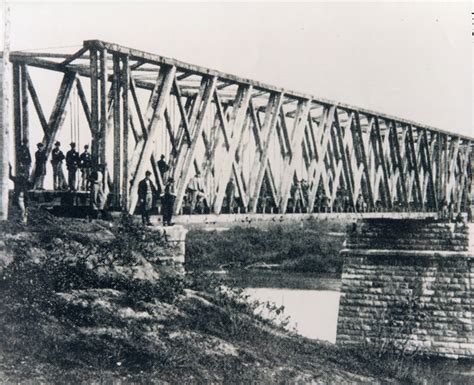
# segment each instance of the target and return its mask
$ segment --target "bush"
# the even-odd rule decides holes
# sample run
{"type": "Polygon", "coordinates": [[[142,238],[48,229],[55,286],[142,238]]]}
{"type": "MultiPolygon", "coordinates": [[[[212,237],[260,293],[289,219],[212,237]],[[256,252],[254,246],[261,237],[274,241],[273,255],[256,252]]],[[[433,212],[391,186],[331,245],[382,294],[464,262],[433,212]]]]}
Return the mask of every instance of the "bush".
{"type": "Polygon", "coordinates": [[[264,301],[252,300],[249,295],[245,293],[243,288],[237,287],[233,283],[223,279],[211,273],[205,273],[199,272],[188,275],[186,285],[189,288],[207,293],[210,296],[206,297],[215,307],[205,309],[209,314],[200,314],[193,322],[193,326],[205,331],[222,337],[226,337],[230,336],[242,340],[252,339],[252,335],[257,333],[259,323],[268,324],[275,327],[284,328],[289,324],[289,317],[284,314],[284,306],[277,306],[273,303],[264,301]]]}
{"type": "Polygon", "coordinates": [[[98,274],[97,268],[117,265],[132,266],[136,264],[138,255],[149,255],[158,243],[164,248],[169,247],[159,234],[149,231],[146,227],[134,224],[129,216],[124,215],[118,225],[112,229],[112,238],[104,242],[93,242],[83,233],[79,233],[59,224],[51,224],[38,233],[37,240],[23,241],[14,241],[11,246],[15,257],[13,262],[0,273],[0,289],[6,292],[25,294],[20,297],[27,301],[41,301],[40,295],[50,299],[53,292],[67,291],[75,289],[110,288],[121,290],[138,299],[158,298],[166,302],[173,302],[183,291],[184,283],[180,275],[170,274],[162,275],[157,282],[153,282],[117,276],[98,274]],[[32,247],[43,250],[46,254],[43,258],[30,256],[32,247]]]}
{"type": "Polygon", "coordinates": [[[369,357],[369,361],[374,368],[399,379],[409,382],[413,380],[412,375],[417,369],[417,363],[423,356],[418,349],[411,346],[410,341],[415,329],[427,316],[424,304],[418,295],[414,295],[397,302],[380,312],[374,325],[370,333],[366,333],[363,328],[360,329],[364,332],[362,344],[358,350],[363,351],[365,357],[369,357]]]}
{"type": "MultiPolygon", "coordinates": [[[[186,262],[188,269],[214,269],[223,266],[247,266],[259,262],[264,262],[272,264],[282,264],[281,268],[290,271],[299,271],[319,273],[342,273],[342,259],[339,254],[343,241],[343,237],[339,236],[328,235],[329,230],[335,230],[332,226],[315,221],[308,221],[304,227],[297,224],[277,225],[272,226],[267,229],[235,227],[223,232],[209,232],[201,230],[192,230],[188,233],[186,243],[186,262]]],[[[335,228],[341,231],[342,225],[340,224],[335,228]]]]}

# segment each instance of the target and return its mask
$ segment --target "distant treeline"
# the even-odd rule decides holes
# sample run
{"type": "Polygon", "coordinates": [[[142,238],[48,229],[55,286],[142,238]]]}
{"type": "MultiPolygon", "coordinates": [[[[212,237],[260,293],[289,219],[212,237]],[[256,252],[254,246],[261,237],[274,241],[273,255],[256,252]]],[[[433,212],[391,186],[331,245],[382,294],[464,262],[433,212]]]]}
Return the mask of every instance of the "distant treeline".
{"type": "Polygon", "coordinates": [[[272,225],[265,228],[253,227],[234,227],[224,231],[191,230],[187,235],[186,248],[186,265],[188,269],[206,269],[247,267],[254,264],[263,263],[270,265],[280,265],[275,267],[286,271],[303,272],[309,272],[322,274],[339,275],[342,270],[342,259],[339,255],[344,239],[347,222],[322,220],[324,221],[310,220],[300,223],[289,223],[272,225]]]}

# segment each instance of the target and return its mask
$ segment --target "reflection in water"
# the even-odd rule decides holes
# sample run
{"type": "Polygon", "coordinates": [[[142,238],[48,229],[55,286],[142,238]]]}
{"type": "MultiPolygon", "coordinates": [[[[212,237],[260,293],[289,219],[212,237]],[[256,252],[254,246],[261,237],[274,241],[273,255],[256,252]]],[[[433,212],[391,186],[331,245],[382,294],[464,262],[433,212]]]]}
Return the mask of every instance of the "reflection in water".
{"type": "Polygon", "coordinates": [[[285,314],[290,317],[289,329],[295,329],[300,334],[306,337],[323,340],[335,343],[340,293],[338,291],[326,290],[305,290],[262,288],[248,288],[244,291],[250,295],[253,300],[273,302],[278,306],[284,305],[285,309],[285,314]]]}

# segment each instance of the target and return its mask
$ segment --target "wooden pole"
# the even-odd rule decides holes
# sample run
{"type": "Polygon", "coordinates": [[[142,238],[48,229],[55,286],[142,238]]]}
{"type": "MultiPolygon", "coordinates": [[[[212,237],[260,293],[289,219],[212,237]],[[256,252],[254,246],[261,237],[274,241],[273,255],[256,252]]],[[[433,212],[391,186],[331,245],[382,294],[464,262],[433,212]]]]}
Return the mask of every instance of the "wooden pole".
{"type": "Polygon", "coordinates": [[[113,152],[113,207],[120,208],[121,200],[120,196],[121,192],[121,144],[121,114],[120,91],[121,86],[120,59],[119,55],[114,55],[113,60],[113,97],[114,101],[113,106],[113,143],[114,147],[113,152]]]}
{"type": "Polygon", "coordinates": [[[90,53],[90,72],[91,76],[90,80],[91,86],[91,123],[92,145],[92,150],[91,152],[94,166],[97,166],[99,159],[99,113],[98,76],[98,71],[97,67],[98,61],[98,53],[95,48],[91,48],[90,53]]]}
{"type": "Polygon", "coordinates": [[[21,128],[22,128],[21,117],[21,100],[20,77],[20,65],[14,65],[12,74],[13,76],[13,113],[14,135],[15,157],[15,169],[17,173],[19,166],[18,151],[21,145],[22,141],[21,128]]]}
{"type": "Polygon", "coordinates": [[[28,78],[26,65],[21,65],[21,75],[20,79],[21,83],[21,106],[22,114],[21,112],[22,118],[22,136],[23,140],[29,140],[29,123],[28,100],[28,90],[27,92],[28,84],[28,78]]]}
{"type": "Polygon", "coordinates": [[[8,85],[9,59],[9,9],[7,4],[4,0],[2,12],[4,21],[3,26],[3,54],[0,63],[0,220],[8,220],[9,183],[9,166],[8,162],[9,150],[9,107],[9,89],[8,85]]]}
{"type": "Polygon", "coordinates": [[[107,84],[108,80],[107,71],[107,51],[103,48],[100,52],[99,65],[100,69],[99,78],[100,100],[100,113],[99,136],[99,159],[101,164],[104,165],[106,164],[106,144],[107,122],[107,84]]]}
{"type": "Polygon", "coordinates": [[[129,125],[130,113],[128,105],[128,98],[130,78],[129,61],[128,56],[124,56],[122,59],[122,74],[121,78],[122,82],[122,106],[123,118],[122,122],[123,126],[123,130],[122,161],[122,210],[126,211],[129,207],[129,180],[128,161],[129,131],[129,125]]]}

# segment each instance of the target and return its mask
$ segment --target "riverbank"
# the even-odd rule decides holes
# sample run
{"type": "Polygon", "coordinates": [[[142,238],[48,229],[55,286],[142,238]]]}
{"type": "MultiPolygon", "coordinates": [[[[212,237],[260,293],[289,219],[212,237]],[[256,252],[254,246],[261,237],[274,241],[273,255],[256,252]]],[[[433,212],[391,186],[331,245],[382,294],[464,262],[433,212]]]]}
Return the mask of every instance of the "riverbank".
{"type": "Polygon", "coordinates": [[[116,384],[211,383],[319,383],[323,384],[395,382],[409,378],[407,372],[399,373],[387,358],[375,361],[364,351],[343,349],[327,343],[308,339],[287,331],[273,322],[281,320],[281,308],[269,306],[274,318],[266,319],[255,313],[257,303],[248,302],[242,288],[230,289],[218,276],[192,273],[184,277],[166,272],[159,263],[147,261],[150,241],[168,247],[146,228],[135,225],[126,219],[120,222],[87,221],[54,218],[43,212],[32,213],[28,227],[12,223],[1,223],[0,231],[3,250],[0,285],[0,383],[92,384],[112,383],[116,384]]]}

